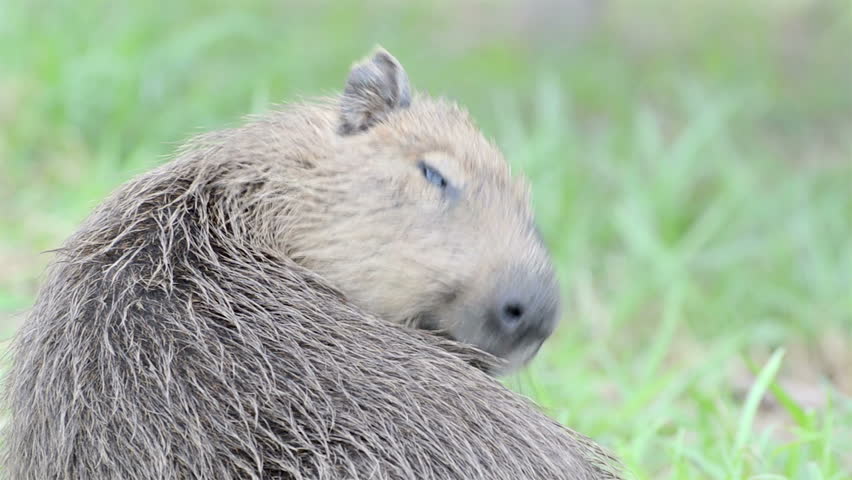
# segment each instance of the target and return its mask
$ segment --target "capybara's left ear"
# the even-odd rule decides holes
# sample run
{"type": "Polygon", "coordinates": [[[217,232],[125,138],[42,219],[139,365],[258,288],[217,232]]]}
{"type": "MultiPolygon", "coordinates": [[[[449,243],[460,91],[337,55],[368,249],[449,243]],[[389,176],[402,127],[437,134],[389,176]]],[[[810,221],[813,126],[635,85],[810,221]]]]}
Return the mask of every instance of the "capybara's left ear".
{"type": "Polygon", "coordinates": [[[352,67],[347,80],[342,98],[338,132],[342,135],[349,135],[365,131],[382,120],[394,110],[409,107],[411,100],[410,87],[408,77],[402,66],[391,54],[381,47],[377,47],[372,55],[352,67]]]}

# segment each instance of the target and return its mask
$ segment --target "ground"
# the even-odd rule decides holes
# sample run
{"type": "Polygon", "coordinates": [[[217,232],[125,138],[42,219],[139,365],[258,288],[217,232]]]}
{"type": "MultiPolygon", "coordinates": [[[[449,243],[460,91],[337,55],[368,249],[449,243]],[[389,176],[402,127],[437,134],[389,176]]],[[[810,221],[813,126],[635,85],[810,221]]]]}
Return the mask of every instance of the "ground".
{"type": "Polygon", "coordinates": [[[531,177],[541,228],[556,257],[566,298],[566,311],[558,332],[531,367],[505,383],[537,400],[554,417],[606,445],[624,460],[633,479],[753,478],[852,479],[852,261],[852,61],[852,4],[844,0],[735,2],[635,0],[520,0],[417,3],[291,1],[127,3],[90,0],[30,2],[0,1],[0,334],[8,340],[30,305],[49,254],[106,194],[127,178],[165,160],[179,142],[194,133],[237,123],[240,117],[301,96],[338,91],[351,63],[380,42],[404,63],[416,87],[464,102],[517,168],[531,177]]]}

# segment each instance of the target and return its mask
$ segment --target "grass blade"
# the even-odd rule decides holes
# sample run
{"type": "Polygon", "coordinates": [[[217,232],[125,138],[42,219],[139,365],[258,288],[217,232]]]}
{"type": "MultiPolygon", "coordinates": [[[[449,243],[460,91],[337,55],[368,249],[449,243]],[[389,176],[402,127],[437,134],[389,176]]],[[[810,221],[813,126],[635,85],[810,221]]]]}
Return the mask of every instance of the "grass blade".
{"type": "Polygon", "coordinates": [[[773,354],[758,376],[748,394],[739,422],[734,445],[734,451],[736,456],[735,469],[736,474],[734,478],[741,478],[742,461],[742,453],[751,437],[755,417],[761,401],[780,368],[785,352],[783,348],[779,348],[773,354]]]}

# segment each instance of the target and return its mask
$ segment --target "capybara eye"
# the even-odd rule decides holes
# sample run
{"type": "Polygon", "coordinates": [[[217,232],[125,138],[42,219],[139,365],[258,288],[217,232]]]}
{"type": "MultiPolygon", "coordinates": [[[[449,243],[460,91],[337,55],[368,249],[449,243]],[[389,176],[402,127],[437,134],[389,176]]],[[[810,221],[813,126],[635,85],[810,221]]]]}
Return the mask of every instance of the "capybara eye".
{"type": "Polygon", "coordinates": [[[448,185],[448,183],[441,173],[438,170],[422,161],[418,165],[425,179],[429,182],[441,188],[441,189],[445,189],[448,185]]]}

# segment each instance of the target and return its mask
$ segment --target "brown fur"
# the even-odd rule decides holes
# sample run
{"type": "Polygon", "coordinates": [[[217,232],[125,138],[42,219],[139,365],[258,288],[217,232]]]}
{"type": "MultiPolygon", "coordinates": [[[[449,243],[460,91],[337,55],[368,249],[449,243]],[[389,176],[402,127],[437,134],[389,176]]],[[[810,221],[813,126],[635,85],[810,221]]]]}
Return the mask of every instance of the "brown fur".
{"type": "MultiPolygon", "coordinates": [[[[482,325],[481,300],[494,298],[493,284],[512,285],[505,278],[533,278],[546,294],[538,301],[549,322],[553,282],[547,253],[534,234],[525,186],[511,178],[497,150],[484,140],[459,107],[420,95],[410,99],[401,68],[390,58],[375,70],[392,81],[363,84],[381,100],[360,109],[346,98],[291,106],[237,128],[196,138],[169,163],[129,182],[102,204],[58,253],[32,312],[16,339],[6,398],[12,414],[5,433],[5,476],[15,479],[405,479],[614,479],[613,460],[592,442],[560,426],[481,371],[496,365],[496,358],[464,344],[410,328],[428,320],[449,336],[468,341],[517,365],[531,357],[541,339],[517,346],[482,325]],[[457,208],[419,176],[414,164],[424,157],[448,176],[466,208],[457,208]]],[[[359,82],[357,65],[347,87],[359,82]]]]}

